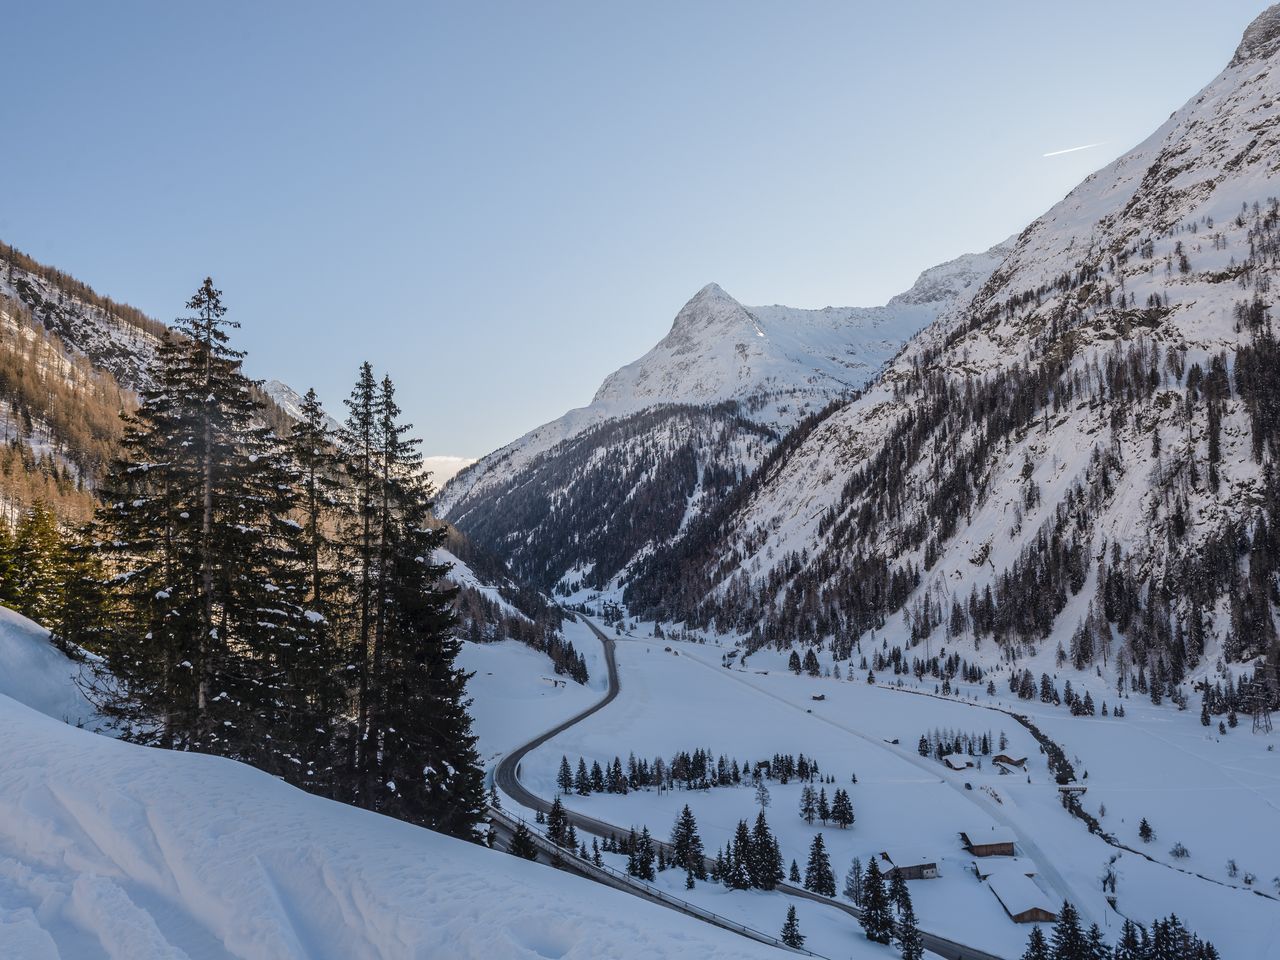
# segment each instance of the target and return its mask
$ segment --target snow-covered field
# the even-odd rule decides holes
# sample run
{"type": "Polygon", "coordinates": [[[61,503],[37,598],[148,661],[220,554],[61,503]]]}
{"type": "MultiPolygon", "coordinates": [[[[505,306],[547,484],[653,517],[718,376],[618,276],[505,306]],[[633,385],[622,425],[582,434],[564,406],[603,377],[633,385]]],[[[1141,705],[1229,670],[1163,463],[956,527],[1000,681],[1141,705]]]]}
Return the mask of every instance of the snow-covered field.
{"type": "MultiPolygon", "coordinates": [[[[910,881],[913,898],[924,929],[1005,956],[1020,956],[1029,927],[1012,923],[985,884],[975,876],[957,833],[998,825],[1012,830],[1049,907],[1068,898],[1112,936],[1126,916],[1145,923],[1173,911],[1230,957],[1280,957],[1280,901],[1200,878],[1187,870],[1241,886],[1245,870],[1257,874],[1256,887],[1272,894],[1271,877],[1277,873],[1273,831],[1280,759],[1272,749],[1276,738],[1255,738],[1242,728],[1220,745],[1199,724],[1198,714],[1128,700],[1125,718],[1073,719],[1062,709],[985,694],[985,683],[962,690],[974,703],[865,683],[865,674],[842,680],[794,676],[776,651],[754,653],[746,668],[721,666],[722,647],[645,638],[647,628],[617,644],[622,693],[610,706],[552,741],[524,761],[523,780],[535,792],[551,797],[561,754],[605,762],[632,752],[649,759],[699,747],[737,759],[763,760],[776,751],[815,757],[828,774],[849,791],[858,819],[850,830],[804,824],[798,813],[799,785],[770,783],[769,821],[781,840],[785,859],[804,865],[813,833],[823,833],[839,881],[854,855],[936,860],[941,878],[910,881]],[[1093,813],[1105,802],[1104,828],[1165,864],[1110,846],[1067,813],[1037,742],[1012,717],[984,708],[987,703],[1029,714],[1064,747],[1088,786],[1083,805],[1093,813]],[[916,750],[919,737],[936,727],[1009,738],[1006,754],[1029,757],[1027,774],[1001,775],[987,757],[981,767],[954,773],[916,750]],[[1117,875],[1118,912],[1107,905],[1100,881],[1109,866],[1117,875]],[[1144,846],[1135,834],[1142,815],[1157,829],[1157,841],[1144,846]],[[1167,850],[1181,840],[1193,857],[1175,862],[1167,850]],[[1238,860],[1240,877],[1229,882],[1224,869],[1229,856],[1238,860]]],[[[643,825],[665,839],[681,806],[690,803],[709,853],[726,844],[738,819],[755,817],[754,792],[746,787],[565,798],[570,807],[620,826],[643,825]]],[[[800,904],[801,922],[814,928],[813,950],[839,956],[862,936],[847,916],[829,926],[818,918],[823,908],[800,904]]],[[[760,918],[771,894],[729,892],[708,883],[690,897],[730,916],[760,918]]]]}
{"type": "Polygon", "coordinates": [[[49,646],[41,628],[6,611],[0,611],[0,955],[17,960],[422,960],[632,957],[766,958],[777,951],[599,885],[367,812],[310,796],[242,764],[203,755],[174,753],[127,744],[62,723],[80,704],[69,681],[74,668],[49,646]]]}
{"type": "Polygon", "coordinates": [[[474,673],[467,690],[472,698],[473,731],[479,738],[479,750],[486,767],[491,768],[505,754],[588,707],[602,697],[607,687],[607,672],[600,643],[594,634],[581,622],[565,621],[563,634],[585,658],[590,679],[585,687],[553,672],[552,664],[546,655],[514,640],[483,644],[465,643],[457,665],[474,673]]]}

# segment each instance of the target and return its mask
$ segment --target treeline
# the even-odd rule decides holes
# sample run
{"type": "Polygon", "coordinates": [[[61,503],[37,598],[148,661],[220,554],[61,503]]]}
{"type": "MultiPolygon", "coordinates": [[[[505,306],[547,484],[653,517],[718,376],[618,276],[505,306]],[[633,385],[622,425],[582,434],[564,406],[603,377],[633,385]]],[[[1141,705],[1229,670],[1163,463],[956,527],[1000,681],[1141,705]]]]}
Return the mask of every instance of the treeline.
{"type": "Polygon", "coordinates": [[[659,756],[650,761],[630,754],[625,768],[619,756],[604,765],[594,759],[589,767],[585,758],[580,756],[575,769],[566,755],[562,755],[557,775],[557,785],[561,793],[585,796],[595,793],[621,793],[647,788],[701,790],[773,779],[784,785],[793,780],[811,783],[820,777],[819,762],[803,755],[776,754],[771,758],[753,763],[730,758],[721,753],[717,758],[710,750],[696,748],[691,751],[677,751],[668,761],[659,756]]]}
{"type": "Polygon", "coordinates": [[[445,534],[429,521],[430,488],[422,479],[420,454],[396,403],[394,385],[362,364],[343,429],[333,436],[313,390],[306,395],[301,419],[283,439],[263,420],[263,406],[242,371],[243,354],[233,348],[221,295],[207,279],[158,351],[154,385],[142,390],[140,407],[127,417],[121,455],[102,484],[102,504],[81,550],[104,571],[72,582],[60,636],[96,654],[94,699],[127,739],[170,748],[210,752],[249,762],[308,790],[461,836],[471,836],[485,804],[465,693],[466,674],[454,667],[460,642],[454,635],[453,592],[442,580],[447,568],[432,559],[445,534]]]}

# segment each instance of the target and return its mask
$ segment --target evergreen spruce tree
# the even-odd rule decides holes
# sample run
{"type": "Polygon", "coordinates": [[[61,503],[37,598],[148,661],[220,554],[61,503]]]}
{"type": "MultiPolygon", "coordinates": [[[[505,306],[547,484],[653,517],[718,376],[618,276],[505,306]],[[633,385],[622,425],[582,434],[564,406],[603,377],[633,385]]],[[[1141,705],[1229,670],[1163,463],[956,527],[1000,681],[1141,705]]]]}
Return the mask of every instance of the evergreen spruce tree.
{"type": "Polygon", "coordinates": [[[1090,925],[1087,937],[1087,945],[1086,960],[1113,960],[1112,952],[1107,945],[1100,929],[1096,923],[1090,925]]]}
{"type": "Polygon", "coordinates": [[[692,871],[697,879],[706,879],[703,845],[697,829],[696,821],[687,803],[672,828],[671,845],[673,849],[673,857],[672,862],[676,865],[692,871]]]}
{"type": "Polygon", "coordinates": [[[831,818],[831,808],[824,787],[819,789],[819,795],[816,810],[818,817],[825,827],[831,818]]]}
{"type": "Polygon", "coordinates": [[[788,883],[794,884],[798,884],[802,883],[802,879],[800,873],[797,863],[793,858],[791,863],[788,875],[788,883]]]}
{"type": "Polygon", "coordinates": [[[843,788],[836,788],[830,814],[832,820],[842,829],[846,829],[855,822],[854,810],[848,794],[843,788]]]}
{"type": "Polygon", "coordinates": [[[406,438],[411,426],[402,423],[391,380],[384,377],[376,395],[374,512],[369,527],[371,534],[368,601],[371,605],[364,631],[371,641],[365,675],[360,794],[364,806],[459,837],[469,837],[483,813],[483,780],[466,706],[467,673],[455,666],[462,644],[456,633],[452,603],[457,589],[443,585],[448,566],[432,561],[447,535],[444,527],[430,523],[430,485],[424,478],[418,440],[406,438]]]}
{"type": "Polygon", "coordinates": [[[818,833],[813,838],[804,877],[804,888],[810,891],[833,898],[836,894],[836,884],[822,834],[818,833]]]}
{"type": "Polygon", "coordinates": [[[872,857],[869,861],[864,874],[863,889],[862,915],[860,921],[868,939],[883,944],[889,944],[892,934],[892,919],[889,901],[876,857],[872,857]]]}
{"type": "MultiPolygon", "coordinates": [[[[1126,919],[1123,924],[1120,937],[1114,949],[1114,960],[1144,960],[1144,953],[1137,926],[1132,920],[1126,919]]],[[[1047,944],[1044,949],[1047,951],[1047,944]]]]}
{"type": "Polygon", "coordinates": [[[47,627],[53,627],[60,612],[64,577],[62,566],[63,552],[56,517],[43,502],[38,501],[21,514],[13,539],[10,570],[14,585],[12,606],[21,614],[47,627]]]}
{"type": "Polygon", "coordinates": [[[854,856],[845,879],[843,896],[855,905],[860,905],[862,900],[862,889],[863,881],[861,860],[854,856]]]}
{"type": "Polygon", "coordinates": [[[562,794],[567,794],[572,790],[573,784],[573,776],[572,769],[566,756],[562,755],[557,777],[557,786],[562,794]]]}
{"type": "Polygon", "coordinates": [[[509,851],[512,855],[528,860],[537,860],[537,849],[531,833],[523,823],[518,823],[511,840],[509,851]]]}
{"type": "Polygon", "coordinates": [[[558,846],[565,846],[567,840],[569,823],[567,813],[558,796],[554,800],[546,818],[546,834],[548,839],[558,846]]]}
{"type": "Polygon", "coordinates": [[[779,845],[768,824],[763,809],[758,814],[752,831],[751,842],[752,855],[749,870],[753,886],[761,889],[772,890],[784,879],[783,862],[779,845]]]}
{"type": "Polygon", "coordinates": [[[905,905],[910,906],[910,893],[901,871],[895,869],[891,872],[888,890],[889,901],[900,915],[905,905]]]}
{"type": "Polygon", "coordinates": [[[1089,950],[1087,937],[1080,925],[1078,912],[1069,901],[1064,901],[1058,916],[1051,939],[1052,953],[1053,960],[1088,960],[1089,950]]]}
{"type": "Polygon", "coordinates": [[[1041,929],[1038,925],[1033,927],[1029,936],[1027,945],[1021,960],[1054,960],[1053,955],[1041,929]]]}
{"type": "Polygon", "coordinates": [[[173,748],[200,750],[240,758],[299,783],[324,760],[296,741],[296,730],[325,724],[310,692],[296,678],[300,660],[313,654],[311,621],[306,617],[289,516],[295,502],[280,442],[262,422],[261,407],[241,369],[243,354],[229,347],[229,322],[219,293],[207,279],[187,305],[190,312],[158,349],[156,385],[142,392],[139,409],[127,419],[122,455],[103,484],[94,537],[103,560],[120,574],[114,583],[119,605],[108,631],[87,640],[101,656],[97,697],[100,709],[120,725],[126,737],[173,748]]]}
{"type": "Polygon", "coordinates": [[[629,860],[629,871],[633,876],[646,881],[652,881],[656,879],[655,866],[655,851],[649,831],[645,826],[637,837],[632,830],[632,835],[635,839],[632,845],[632,854],[629,860]]]}
{"type": "Polygon", "coordinates": [[[812,825],[817,815],[817,800],[812,786],[806,784],[803,788],[801,793],[800,808],[800,814],[807,824],[812,825]]]}
{"type": "Polygon", "coordinates": [[[729,876],[727,885],[732,889],[749,889],[753,884],[751,866],[754,858],[749,828],[745,820],[740,820],[735,831],[731,849],[731,859],[729,865],[729,876]]]}
{"type": "MultiPolygon", "coordinates": [[[[909,894],[904,883],[900,895],[895,899],[898,914],[897,935],[903,960],[922,960],[924,953],[923,942],[909,894]]],[[[899,875],[895,871],[895,878],[899,875]]]]}
{"type": "Polygon", "coordinates": [[[802,948],[806,938],[800,932],[797,914],[794,905],[789,905],[786,919],[781,931],[780,939],[787,946],[798,949],[802,948]]]}

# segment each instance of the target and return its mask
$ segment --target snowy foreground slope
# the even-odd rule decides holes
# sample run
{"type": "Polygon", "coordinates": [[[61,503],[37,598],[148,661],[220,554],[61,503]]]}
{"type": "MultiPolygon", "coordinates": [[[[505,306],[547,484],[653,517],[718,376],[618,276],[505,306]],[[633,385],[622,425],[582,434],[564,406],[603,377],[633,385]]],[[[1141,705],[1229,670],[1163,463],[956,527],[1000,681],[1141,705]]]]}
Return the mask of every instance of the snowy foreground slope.
{"type": "MultiPolygon", "coordinates": [[[[252,768],[219,758],[137,747],[69,726],[0,694],[0,957],[24,960],[316,960],[586,957],[768,957],[776,951],[569,875],[300,792],[252,768]]],[[[7,616],[0,624],[0,675],[53,685],[66,675],[67,663],[37,651],[38,628],[7,616]]],[[[41,695],[40,702],[60,710],[64,703],[41,695]]]]}

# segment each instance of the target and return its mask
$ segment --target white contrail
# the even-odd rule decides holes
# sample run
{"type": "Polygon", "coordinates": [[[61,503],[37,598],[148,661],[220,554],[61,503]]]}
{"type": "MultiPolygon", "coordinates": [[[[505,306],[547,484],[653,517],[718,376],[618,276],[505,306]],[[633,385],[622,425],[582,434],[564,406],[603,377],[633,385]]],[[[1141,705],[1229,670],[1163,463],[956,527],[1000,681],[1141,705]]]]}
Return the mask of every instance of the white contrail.
{"type": "Polygon", "coordinates": [[[1106,141],[1102,142],[1094,143],[1043,153],[1042,157],[1046,158],[1076,152],[1093,148],[1104,145],[1106,141]]]}

